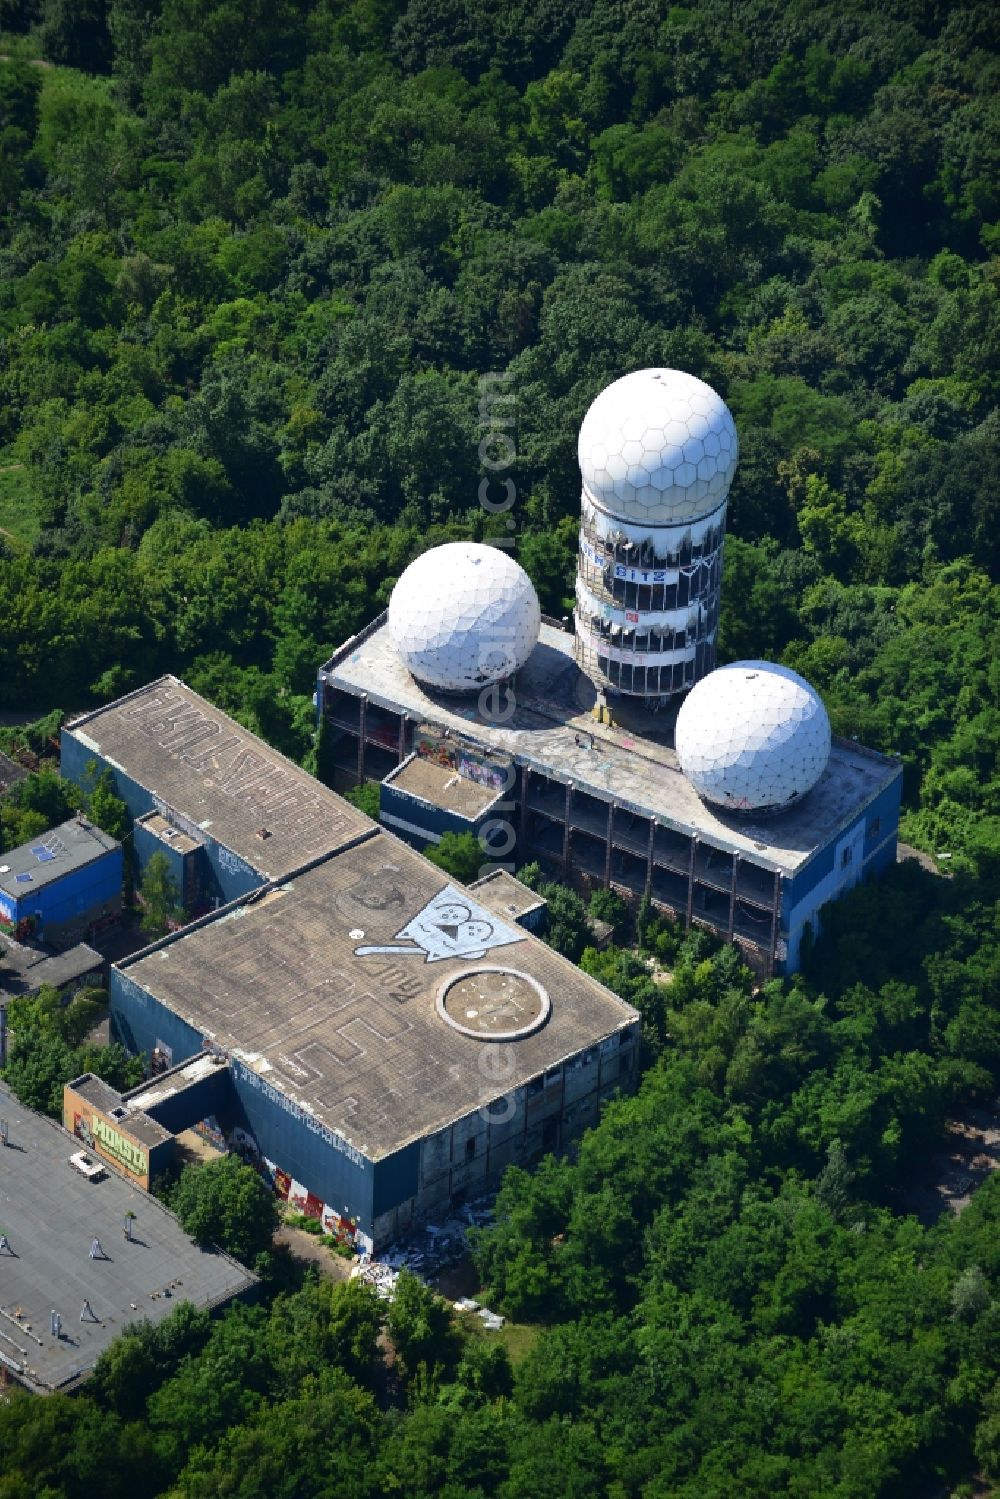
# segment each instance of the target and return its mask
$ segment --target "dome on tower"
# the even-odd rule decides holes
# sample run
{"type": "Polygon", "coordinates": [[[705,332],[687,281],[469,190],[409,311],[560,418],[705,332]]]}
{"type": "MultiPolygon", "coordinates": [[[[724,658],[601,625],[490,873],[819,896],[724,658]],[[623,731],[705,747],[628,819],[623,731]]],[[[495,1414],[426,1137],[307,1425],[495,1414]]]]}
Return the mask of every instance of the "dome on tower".
{"type": "Polygon", "coordinates": [[[828,716],[821,700],[809,683],[789,668],[763,661],[741,661],[717,669],[697,683],[681,705],[676,722],[675,747],[680,767],[702,799],[731,811],[777,812],[799,800],[816,783],[826,766],[832,741],[828,716]]]}
{"type": "Polygon", "coordinates": [[[399,654],[412,675],[421,683],[443,692],[472,692],[506,677],[523,665],[537,642],[540,625],[540,607],[533,585],[524,570],[504,552],[486,545],[461,542],[434,547],[414,560],[397,581],[389,602],[388,628],[399,654]]]}
{"type": "Polygon", "coordinates": [[[579,434],[578,455],[585,490],[599,506],[625,521],[669,526],[712,513],[726,498],[737,465],[738,445],[735,424],[726,404],[712,388],[691,374],[675,370],[654,368],[633,372],[613,382],[599,394],[585,415],[579,434]]]}

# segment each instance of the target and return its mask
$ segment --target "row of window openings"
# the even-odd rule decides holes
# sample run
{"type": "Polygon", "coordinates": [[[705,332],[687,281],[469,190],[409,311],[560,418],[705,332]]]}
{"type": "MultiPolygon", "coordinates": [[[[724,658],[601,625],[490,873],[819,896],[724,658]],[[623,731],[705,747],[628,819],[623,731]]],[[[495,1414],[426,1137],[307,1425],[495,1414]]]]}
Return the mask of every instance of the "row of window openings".
{"type": "Polygon", "coordinates": [[[582,535],[591,545],[613,556],[614,560],[625,565],[650,569],[682,566],[710,555],[721,546],[724,533],[723,526],[714,527],[699,542],[685,541],[677,551],[668,552],[662,556],[657,553],[651,540],[633,543],[623,539],[616,540],[614,536],[602,536],[592,527],[585,523],[581,528],[582,535]]]}
{"type": "Polygon", "coordinates": [[[645,611],[667,611],[685,606],[716,591],[719,585],[720,572],[718,567],[706,568],[691,576],[684,574],[675,582],[663,584],[642,584],[613,578],[609,571],[586,566],[582,570],[584,582],[602,592],[618,606],[645,611]]]}
{"type": "MultiPolygon", "coordinates": [[[[879,817],[874,817],[867,826],[866,831],[866,837],[870,839],[878,835],[881,825],[879,817]]],[[[851,865],[853,857],[853,847],[849,845],[842,850],[841,857],[841,867],[845,868],[851,865]]]]}
{"type": "Polygon", "coordinates": [[[697,658],[658,667],[635,666],[629,663],[622,663],[599,654],[597,660],[598,668],[611,684],[625,690],[648,695],[665,694],[679,690],[683,686],[693,683],[697,664],[697,658]]]}
{"type": "Polygon", "coordinates": [[[672,632],[660,630],[627,630],[598,616],[582,616],[592,633],[620,648],[638,651],[663,652],[687,648],[696,643],[715,622],[710,616],[688,624],[686,629],[672,632]]]}

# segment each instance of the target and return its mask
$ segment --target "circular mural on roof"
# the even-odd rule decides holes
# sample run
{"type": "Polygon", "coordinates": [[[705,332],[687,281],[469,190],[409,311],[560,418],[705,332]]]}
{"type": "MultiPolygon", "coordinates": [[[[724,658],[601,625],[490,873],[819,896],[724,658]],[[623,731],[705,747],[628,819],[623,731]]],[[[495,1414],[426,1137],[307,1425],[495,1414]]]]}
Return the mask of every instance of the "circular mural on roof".
{"type": "Polygon", "coordinates": [[[551,1011],[551,1003],[547,992],[537,980],[518,970],[485,965],[466,969],[448,979],[440,988],[437,995],[437,1011],[447,1023],[462,1034],[478,1039],[497,1041],[515,1040],[531,1034],[543,1026],[551,1011]]]}

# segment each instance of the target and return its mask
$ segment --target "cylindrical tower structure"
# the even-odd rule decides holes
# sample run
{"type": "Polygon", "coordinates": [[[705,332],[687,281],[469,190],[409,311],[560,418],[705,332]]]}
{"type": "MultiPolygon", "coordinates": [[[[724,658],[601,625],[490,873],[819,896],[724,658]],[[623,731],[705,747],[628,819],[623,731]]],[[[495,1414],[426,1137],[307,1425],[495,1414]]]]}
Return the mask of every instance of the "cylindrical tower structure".
{"type": "Polygon", "coordinates": [[[577,663],[597,685],[655,703],[687,690],[714,667],[727,496],[737,461],[737,436],[731,413],[716,392],[691,374],[668,369],[646,369],[629,374],[608,386],[591,405],[581,427],[578,448],[583,487],[575,614],[577,663]]]}

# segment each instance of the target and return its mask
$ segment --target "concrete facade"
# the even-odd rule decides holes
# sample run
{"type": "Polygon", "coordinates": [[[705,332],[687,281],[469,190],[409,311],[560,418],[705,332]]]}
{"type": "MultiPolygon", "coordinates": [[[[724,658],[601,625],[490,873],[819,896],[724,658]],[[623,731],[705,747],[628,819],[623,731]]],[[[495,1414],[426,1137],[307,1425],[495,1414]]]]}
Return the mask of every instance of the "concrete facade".
{"type": "MultiPolygon", "coordinates": [[[[140,860],[163,849],[180,888],[207,907],[180,929],[111,968],[108,997],[113,1038],[150,1059],[151,1082],[119,1102],[122,1121],[141,1116],[168,1132],[190,1124],[255,1161],[280,1195],[363,1248],[381,1247],[403,1225],[496,1178],[512,1159],[527,1164],[596,1120],[602,1100],[635,1085],[640,1021],[635,1011],[529,934],[544,915],[544,903],[518,883],[473,894],[169,676],[69,725],[63,732],[63,772],[77,780],[106,767],[133,815],[140,860]],[[485,998],[473,1021],[458,1026],[439,1013],[439,994],[466,983],[485,998]],[[205,1082],[179,1092],[165,1083],[207,1057],[220,1065],[205,1082]],[[525,985],[547,997],[541,1022],[519,1028],[525,985]]],[[[455,814],[480,829],[505,796],[509,774],[487,751],[476,751],[473,773],[457,777],[446,755],[436,765],[413,757],[411,773],[426,810],[455,814]]]]}
{"type": "MultiPolygon", "coordinates": [[[[367,818],[171,675],[164,677],[62,727],[61,774],[83,786],[92,766],[110,771],[114,788],[136,822],[158,813],[160,821],[144,821],[138,842],[139,856],[147,859],[154,848],[165,850],[162,823],[198,847],[189,855],[197,872],[199,904],[206,909],[240,898],[268,880],[338,848],[368,827],[367,818]]],[[[182,857],[177,858],[175,874],[186,880],[182,857]]]]}
{"type": "Polygon", "coordinates": [[[212,1110],[257,1156],[284,1196],[311,1198],[316,1216],[333,1214],[359,1244],[379,1248],[407,1224],[494,1180],[512,1160],[525,1164],[564,1145],[597,1117],[602,1100],[636,1083],[639,1019],[631,1008],[516,925],[508,923],[390,835],[372,829],[371,837],[164,939],[112,969],[110,1000],[113,1035],[134,1051],[166,1053],[173,1066],[210,1048],[227,1063],[232,1095],[212,1110]],[[542,1027],[497,1044],[486,1021],[481,1035],[461,1034],[441,1020],[434,1005],[439,988],[468,974],[528,972],[550,997],[551,1011],[542,1027]]]}
{"type": "Polygon", "coordinates": [[[815,932],[820,907],[894,860],[902,780],[901,764],[850,741],[835,738],[827,768],[809,794],[785,812],[753,820],[703,803],[678,766],[672,738],[676,709],[654,713],[616,700],[611,723],[595,718],[596,690],[574,661],[574,637],[543,622],[537,648],[517,677],[486,702],[428,694],[406,671],[389,641],[383,617],[340,648],[319,672],[317,702],[322,725],[324,773],[338,788],[387,777],[414,752],[456,768],[480,763],[492,768],[507,788],[493,815],[509,830],[499,860],[509,868],[537,860],[551,877],[582,889],[615,888],[632,901],[645,897],[686,925],[699,925],[740,946],[751,965],[765,975],[795,970],[807,922],[815,932]]]}

